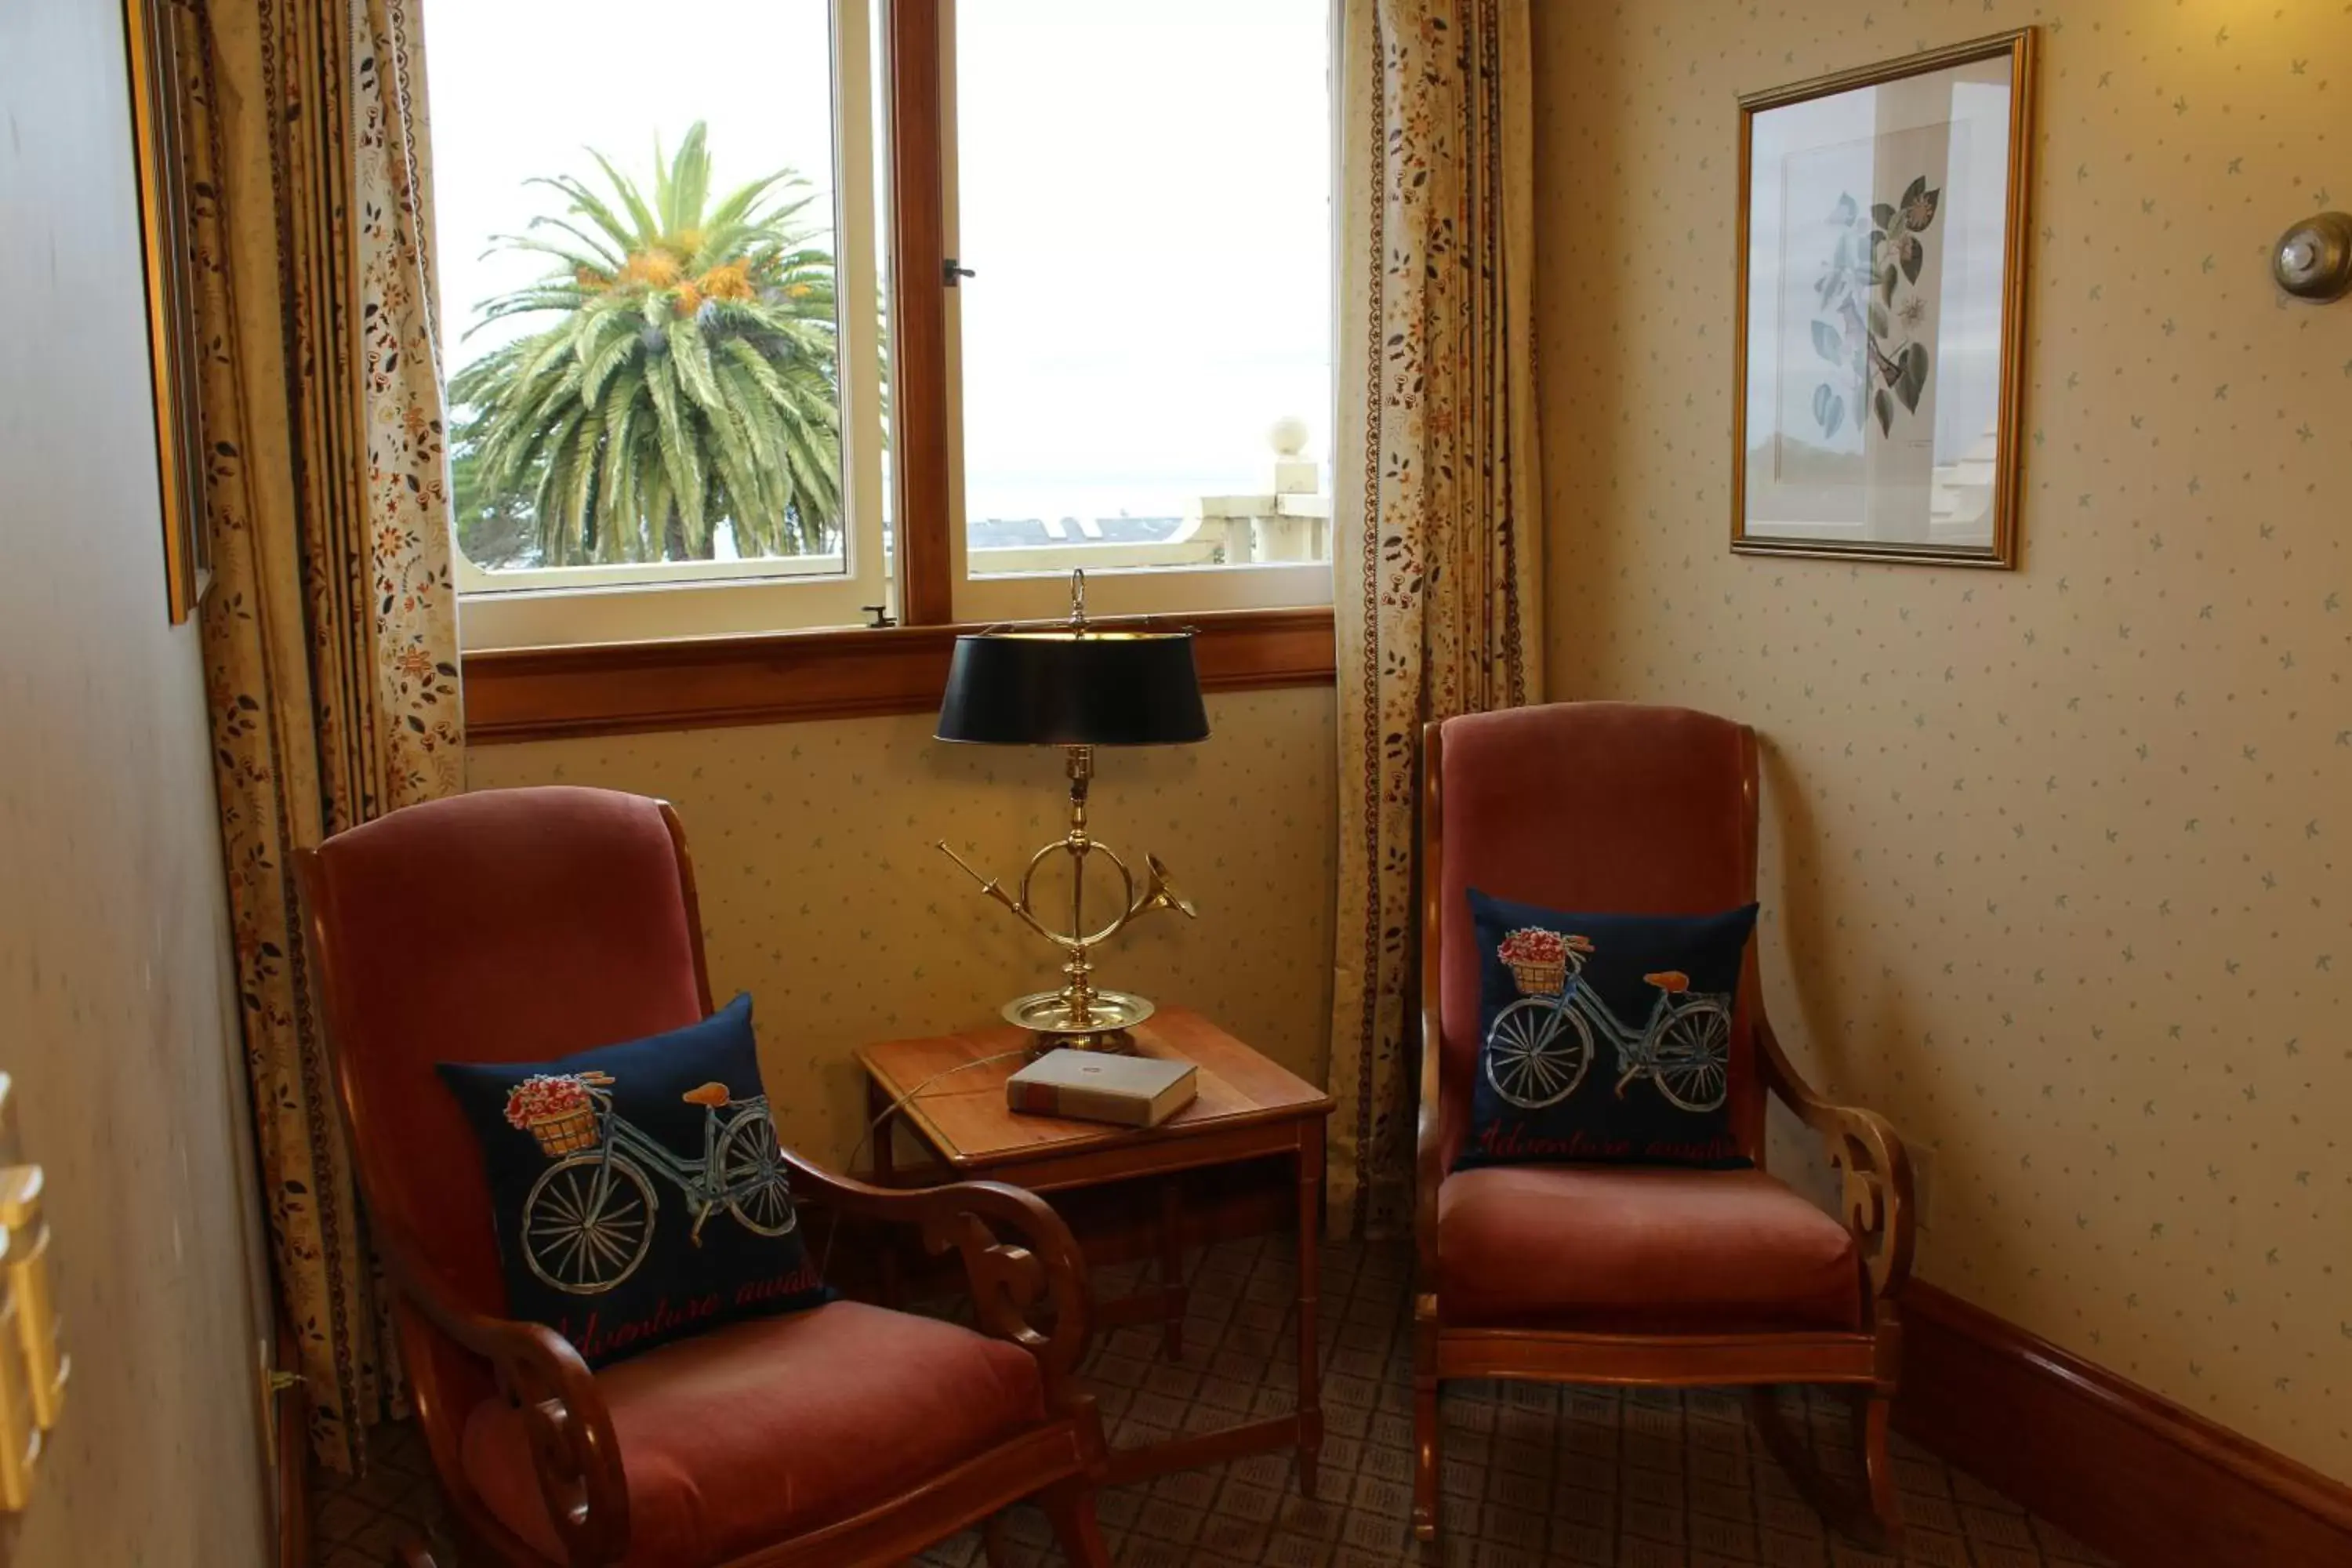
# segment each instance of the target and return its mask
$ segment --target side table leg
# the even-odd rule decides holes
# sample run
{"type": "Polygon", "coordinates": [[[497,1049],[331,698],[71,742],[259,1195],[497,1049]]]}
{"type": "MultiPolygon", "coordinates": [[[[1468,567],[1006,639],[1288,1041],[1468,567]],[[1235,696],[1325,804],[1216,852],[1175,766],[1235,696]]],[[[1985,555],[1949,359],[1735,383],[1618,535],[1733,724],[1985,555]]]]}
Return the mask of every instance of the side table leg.
{"type": "Polygon", "coordinates": [[[1319,1393],[1318,1304],[1319,1286],[1319,1222],[1324,1174],[1325,1131],[1322,1120],[1315,1117],[1303,1125],[1297,1152],[1297,1316],[1298,1473],[1301,1496],[1311,1500],[1316,1496],[1318,1462],[1323,1436],[1319,1393]]]}
{"type": "Polygon", "coordinates": [[[1159,1232],[1164,1356],[1170,1363],[1181,1362],[1182,1354],[1182,1329],[1186,1302],[1184,1273],[1184,1238],[1180,1180],[1172,1175],[1161,1183],[1159,1232]]]}
{"type": "MultiPolygon", "coordinates": [[[[875,1185],[887,1187],[895,1186],[895,1119],[891,1117],[892,1097],[870,1075],[866,1081],[866,1113],[873,1142],[872,1168],[875,1185]]],[[[881,1305],[895,1310],[901,1305],[901,1286],[896,1230],[883,1237],[879,1258],[881,1305]]]]}

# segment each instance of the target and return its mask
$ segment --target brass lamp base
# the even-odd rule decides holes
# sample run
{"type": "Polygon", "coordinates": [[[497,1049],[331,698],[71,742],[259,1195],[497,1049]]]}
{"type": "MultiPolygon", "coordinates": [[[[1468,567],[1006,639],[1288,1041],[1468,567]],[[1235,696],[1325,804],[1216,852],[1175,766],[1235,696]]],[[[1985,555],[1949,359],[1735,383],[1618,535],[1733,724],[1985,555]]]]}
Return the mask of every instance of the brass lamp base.
{"type": "Polygon", "coordinates": [[[1171,885],[1166,868],[1155,856],[1145,856],[1149,879],[1139,890],[1125,861],[1088,833],[1086,805],[1093,769],[1093,749],[1074,744],[1066,748],[1070,816],[1066,835],[1034,852],[1013,893],[971,867],[942,840],[934,845],[980,885],[982,891],[1067,955],[1062,970],[1068,982],[1059,990],[1025,994],[1004,1005],[1001,1016],[1036,1036],[1032,1057],[1062,1047],[1131,1054],[1135,1047],[1129,1030],[1152,1016],[1156,1005],[1135,994],[1098,988],[1092,984],[1092,951],[1145,913],[1165,908],[1193,918],[1195,908],[1171,885]],[[1069,858],[1071,883],[1068,932],[1057,931],[1042,923],[1032,909],[1032,887],[1039,868],[1058,854],[1069,858]],[[1107,862],[1119,879],[1121,892],[1116,915],[1098,930],[1087,930],[1083,885],[1088,859],[1097,857],[1107,862]]]}
{"type": "Polygon", "coordinates": [[[1007,1021],[1038,1036],[1031,1056],[1063,1047],[1133,1055],[1134,1043],[1130,1030],[1154,1015],[1156,1005],[1147,998],[1127,993],[1089,988],[1082,1015],[1068,990],[1031,994],[1006,1003],[1000,1012],[1007,1021]]]}

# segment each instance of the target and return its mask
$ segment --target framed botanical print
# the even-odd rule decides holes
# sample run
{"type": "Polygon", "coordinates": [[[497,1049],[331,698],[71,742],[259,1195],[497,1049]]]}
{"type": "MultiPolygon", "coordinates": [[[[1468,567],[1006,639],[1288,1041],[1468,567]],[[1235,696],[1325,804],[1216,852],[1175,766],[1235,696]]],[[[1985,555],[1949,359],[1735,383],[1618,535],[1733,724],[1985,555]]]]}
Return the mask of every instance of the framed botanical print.
{"type": "Polygon", "coordinates": [[[194,283],[187,242],[189,190],[184,139],[183,81],[189,56],[183,53],[184,7],[174,0],[123,0],[144,262],[159,484],[163,519],[168,613],[173,625],[187,619],[209,585],[210,562],[205,518],[205,466],[197,399],[198,370],[194,283]]]}
{"type": "Polygon", "coordinates": [[[1738,310],[1732,547],[1739,552],[2011,568],[2017,563],[2023,294],[2036,31],[2027,28],[1742,98],[1740,120],[1738,310]]]}

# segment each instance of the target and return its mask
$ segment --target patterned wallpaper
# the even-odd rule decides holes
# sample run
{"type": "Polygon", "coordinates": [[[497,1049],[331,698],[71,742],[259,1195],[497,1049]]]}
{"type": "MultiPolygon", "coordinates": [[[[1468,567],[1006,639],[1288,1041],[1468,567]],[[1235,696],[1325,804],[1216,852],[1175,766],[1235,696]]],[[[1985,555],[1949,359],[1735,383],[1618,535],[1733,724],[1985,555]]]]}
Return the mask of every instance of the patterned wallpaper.
{"type": "MultiPolygon", "coordinates": [[[[467,758],[471,787],[580,783],[663,796],[678,806],[693,850],[715,992],[753,992],[764,1073],[786,1142],[838,1165],[860,1142],[864,1100],[852,1052],[859,1043],[988,1023],[1006,997],[1058,984],[1057,957],[929,846],[942,837],[983,872],[1012,879],[1033,850],[1063,831],[1065,785],[1059,752],[957,746],[931,740],[932,716],[910,716],[478,747],[467,758]]],[[[1197,922],[1155,912],[1118,939],[1098,963],[1098,981],[1192,1007],[1316,1082],[1327,1059],[1335,812],[1332,692],[1325,688],[1211,696],[1212,739],[1195,747],[1100,752],[1089,813],[1095,833],[1140,871],[1144,851],[1157,852],[1201,910],[1197,922]]],[[[1089,879],[1089,900],[1108,909],[1109,885],[1089,879]]]]}
{"type": "Polygon", "coordinates": [[[1778,1021],[1821,1080],[1890,1113],[1931,1162],[1923,1276],[2326,1472],[2352,1479],[2352,310],[2284,304],[2267,281],[2266,244],[2296,216],[2352,205],[2352,5],[2135,0],[1824,0],[1806,5],[1643,2],[1538,8],[1538,310],[1551,527],[1551,691],[1682,702],[1744,717],[1767,741],[1768,992],[1778,1021]],[[2046,26],[2030,334],[2024,568],[2016,574],[1735,558],[1727,551],[1737,94],[2030,22],[2046,26]]]}
{"type": "Polygon", "coordinates": [[[0,290],[16,310],[0,372],[0,1070],[13,1074],[26,1154],[44,1164],[58,1301],[75,1367],[27,1513],[0,1520],[0,1561],[20,1568],[182,1563],[263,1564],[270,1559],[259,1392],[258,1237],[202,679],[194,626],[168,626],[121,7],[58,0],[0,7],[0,210],[9,214],[0,290]]]}

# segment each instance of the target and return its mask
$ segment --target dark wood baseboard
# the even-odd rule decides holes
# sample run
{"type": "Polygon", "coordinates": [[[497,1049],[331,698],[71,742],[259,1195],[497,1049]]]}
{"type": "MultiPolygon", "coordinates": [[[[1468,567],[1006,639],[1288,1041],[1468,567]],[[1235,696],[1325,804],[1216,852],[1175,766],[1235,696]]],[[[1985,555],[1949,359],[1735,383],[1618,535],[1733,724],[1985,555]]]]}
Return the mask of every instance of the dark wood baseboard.
{"type": "Polygon", "coordinates": [[[1897,1427],[2127,1568],[2344,1568],[2352,1563],[2352,1489],[1944,1291],[1915,1283],[1904,1297],[1906,1352],[1897,1427]]]}

